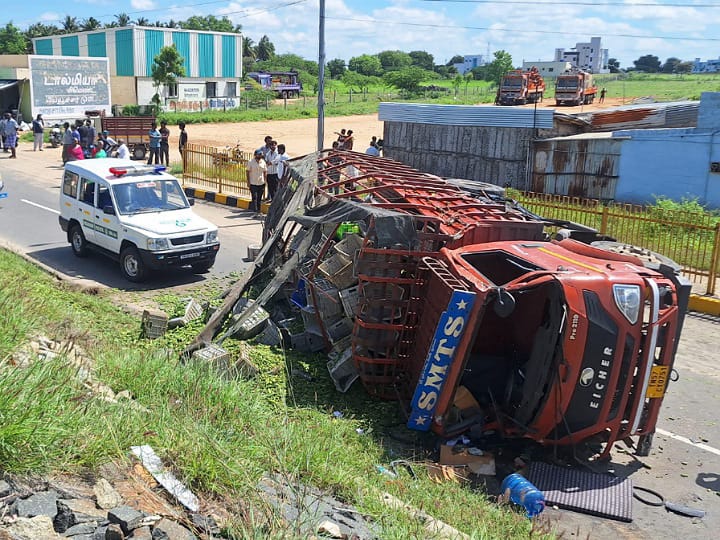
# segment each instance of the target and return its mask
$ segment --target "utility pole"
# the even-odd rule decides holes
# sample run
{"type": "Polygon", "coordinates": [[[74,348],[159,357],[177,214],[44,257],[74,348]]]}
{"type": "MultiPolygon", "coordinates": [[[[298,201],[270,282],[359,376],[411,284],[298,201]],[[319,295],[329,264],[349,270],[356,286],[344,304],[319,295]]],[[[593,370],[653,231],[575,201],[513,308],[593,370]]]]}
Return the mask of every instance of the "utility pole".
{"type": "Polygon", "coordinates": [[[318,61],[319,67],[318,90],[318,116],[317,139],[317,151],[321,151],[324,147],[324,82],[325,60],[325,37],[324,33],[325,19],[325,0],[319,0],[319,50],[318,61]]]}

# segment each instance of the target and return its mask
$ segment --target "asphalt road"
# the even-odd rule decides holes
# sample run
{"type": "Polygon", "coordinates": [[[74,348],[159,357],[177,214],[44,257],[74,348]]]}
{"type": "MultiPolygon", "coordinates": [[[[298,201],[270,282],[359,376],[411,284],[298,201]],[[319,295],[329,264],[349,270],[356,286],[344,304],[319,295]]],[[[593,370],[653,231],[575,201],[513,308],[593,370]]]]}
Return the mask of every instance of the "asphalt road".
{"type": "Polygon", "coordinates": [[[30,163],[25,171],[18,160],[9,161],[0,152],[0,172],[4,181],[7,198],[0,199],[0,239],[23,251],[29,256],[73,278],[91,280],[106,286],[123,290],[145,290],[186,285],[244,270],[250,264],[246,259],[248,245],[261,242],[262,219],[253,219],[250,212],[197,200],[194,209],[197,214],[218,226],[221,245],[215,264],[208,274],[197,275],[186,269],[173,269],[152,274],[146,283],[136,284],[127,281],[121,276],[118,262],[97,253],[92,253],[86,258],[75,258],[58,221],[60,178],[62,170],[59,164],[47,164],[40,170],[37,162],[30,163]]]}

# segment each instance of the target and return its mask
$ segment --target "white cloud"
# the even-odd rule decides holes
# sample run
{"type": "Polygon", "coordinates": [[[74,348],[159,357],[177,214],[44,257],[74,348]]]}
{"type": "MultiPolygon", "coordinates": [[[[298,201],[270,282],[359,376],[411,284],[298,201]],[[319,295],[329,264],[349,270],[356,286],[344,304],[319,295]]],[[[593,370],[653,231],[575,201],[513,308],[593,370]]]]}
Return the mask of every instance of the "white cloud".
{"type": "MultiPolygon", "coordinates": [[[[130,3],[131,7],[136,10],[150,10],[155,9],[156,5],[153,0],[131,0],[130,3]]],[[[149,16],[145,18],[153,18],[149,16]]]]}
{"type": "Polygon", "coordinates": [[[54,12],[43,12],[39,17],[39,21],[44,23],[47,22],[55,22],[60,21],[61,17],[58,13],[54,12]]]}

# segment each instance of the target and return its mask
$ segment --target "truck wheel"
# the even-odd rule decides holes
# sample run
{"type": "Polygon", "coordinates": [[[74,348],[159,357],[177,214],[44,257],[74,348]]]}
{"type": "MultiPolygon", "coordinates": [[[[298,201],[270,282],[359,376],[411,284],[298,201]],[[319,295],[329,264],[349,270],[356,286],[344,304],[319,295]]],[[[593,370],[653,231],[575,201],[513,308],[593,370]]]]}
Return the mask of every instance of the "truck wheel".
{"type": "Polygon", "coordinates": [[[213,265],[215,261],[204,261],[202,262],[195,263],[191,265],[191,267],[193,272],[199,274],[207,273],[213,265]]]}
{"type": "Polygon", "coordinates": [[[133,246],[127,246],[121,251],[120,258],[121,271],[123,275],[128,281],[135,282],[143,282],[146,276],[146,269],[137,249],[133,246]]]}
{"type": "Polygon", "coordinates": [[[87,256],[88,252],[87,242],[85,238],[80,225],[76,224],[72,226],[70,233],[70,241],[71,245],[74,255],[81,258],[87,256]]]}
{"type": "Polygon", "coordinates": [[[645,267],[654,270],[659,271],[661,264],[669,267],[676,273],[680,272],[682,267],[670,258],[643,247],[636,246],[619,242],[605,241],[591,242],[591,246],[607,251],[624,255],[634,256],[640,259],[645,267]]]}
{"type": "Polygon", "coordinates": [[[133,159],[138,160],[144,160],[144,159],[146,155],[146,150],[144,146],[134,146],[133,149],[133,159]]]}

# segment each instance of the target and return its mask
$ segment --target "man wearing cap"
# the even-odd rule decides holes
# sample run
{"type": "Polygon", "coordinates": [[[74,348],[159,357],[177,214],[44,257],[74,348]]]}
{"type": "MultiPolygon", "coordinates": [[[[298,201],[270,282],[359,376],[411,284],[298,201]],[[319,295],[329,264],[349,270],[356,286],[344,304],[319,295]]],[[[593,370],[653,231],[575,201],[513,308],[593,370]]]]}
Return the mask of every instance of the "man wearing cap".
{"type": "Polygon", "coordinates": [[[246,170],[248,185],[251,195],[251,200],[249,209],[259,215],[261,208],[261,202],[265,189],[265,185],[267,178],[267,167],[263,157],[262,149],[257,149],[254,153],[253,159],[249,160],[247,164],[246,170]]]}

